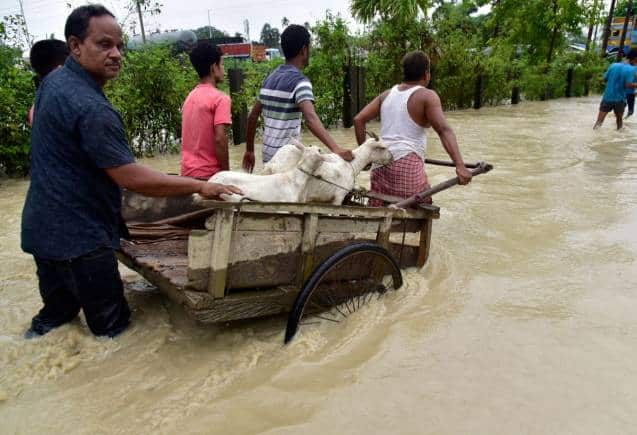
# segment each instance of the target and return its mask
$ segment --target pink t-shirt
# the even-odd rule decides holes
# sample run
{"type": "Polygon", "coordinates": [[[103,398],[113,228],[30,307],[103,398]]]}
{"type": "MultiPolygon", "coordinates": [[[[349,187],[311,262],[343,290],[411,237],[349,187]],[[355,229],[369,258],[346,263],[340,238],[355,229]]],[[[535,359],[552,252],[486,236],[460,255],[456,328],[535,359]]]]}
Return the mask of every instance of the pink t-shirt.
{"type": "Polygon", "coordinates": [[[231,102],[230,97],[209,84],[198,84],[190,93],[184,103],[182,113],[182,146],[181,175],[200,178],[208,178],[220,171],[221,167],[216,157],[214,127],[221,124],[231,124],[231,102]]]}

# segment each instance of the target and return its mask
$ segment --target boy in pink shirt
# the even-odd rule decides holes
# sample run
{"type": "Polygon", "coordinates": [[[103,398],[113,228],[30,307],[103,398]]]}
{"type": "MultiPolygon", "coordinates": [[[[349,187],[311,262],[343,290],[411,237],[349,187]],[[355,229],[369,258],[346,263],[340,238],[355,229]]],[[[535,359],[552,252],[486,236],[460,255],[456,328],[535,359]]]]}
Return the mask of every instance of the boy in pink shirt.
{"type": "Polygon", "coordinates": [[[182,111],[182,148],[181,175],[197,178],[207,179],[218,172],[229,169],[228,142],[226,131],[228,126],[231,122],[231,102],[230,97],[217,89],[216,85],[224,80],[224,73],[222,52],[217,46],[206,41],[200,41],[190,53],[190,61],[200,77],[199,84],[191,91],[184,103],[182,111]]]}

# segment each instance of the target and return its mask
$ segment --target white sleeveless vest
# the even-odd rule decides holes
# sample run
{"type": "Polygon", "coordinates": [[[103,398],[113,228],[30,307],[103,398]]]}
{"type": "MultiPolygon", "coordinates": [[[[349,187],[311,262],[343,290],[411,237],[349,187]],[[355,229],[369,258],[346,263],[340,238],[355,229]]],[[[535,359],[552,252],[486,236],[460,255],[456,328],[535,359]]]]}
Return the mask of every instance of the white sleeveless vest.
{"type": "Polygon", "coordinates": [[[394,159],[397,160],[411,153],[416,153],[424,162],[427,146],[427,142],[426,129],[413,121],[408,111],[407,103],[412,94],[418,90],[424,88],[421,86],[415,86],[401,92],[396,84],[390,91],[381,106],[381,139],[387,145],[394,159]]]}

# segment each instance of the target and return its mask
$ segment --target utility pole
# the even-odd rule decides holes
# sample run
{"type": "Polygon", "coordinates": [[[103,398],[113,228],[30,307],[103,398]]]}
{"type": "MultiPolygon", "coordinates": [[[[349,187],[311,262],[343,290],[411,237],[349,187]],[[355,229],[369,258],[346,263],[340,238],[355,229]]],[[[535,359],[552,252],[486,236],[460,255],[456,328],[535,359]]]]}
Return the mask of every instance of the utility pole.
{"type": "Polygon", "coordinates": [[[141,8],[141,2],[144,0],[136,0],[136,5],[139,17],[141,30],[142,40],[143,44],[146,44],[146,37],[144,28],[143,19],[141,8]]]}
{"type": "MultiPolygon", "coordinates": [[[[633,9],[633,0],[629,0],[628,3],[624,19],[624,23],[621,36],[620,44],[620,48],[623,52],[624,43],[626,38],[629,21],[632,21],[633,9]]],[[[630,50],[632,44],[629,42],[628,46],[628,50],[630,50]]],[[[625,55],[629,53],[624,52],[625,55]]]]}
{"type": "Polygon", "coordinates": [[[601,51],[601,56],[605,58],[606,50],[608,46],[608,40],[610,36],[612,23],[614,12],[616,0],[611,0],[611,3],[604,33],[601,51]]]}
{"type": "Polygon", "coordinates": [[[207,10],[208,18],[208,23],[209,39],[212,39],[212,30],[210,14],[210,9],[207,10]]]}
{"type": "Polygon", "coordinates": [[[24,31],[26,38],[27,45],[28,45],[30,49],[32,46],[32,41],[29,33],[25,13],[24,15],[23,2],[22,0],[18,0],[22,17],[24,26],[24,31]]]}

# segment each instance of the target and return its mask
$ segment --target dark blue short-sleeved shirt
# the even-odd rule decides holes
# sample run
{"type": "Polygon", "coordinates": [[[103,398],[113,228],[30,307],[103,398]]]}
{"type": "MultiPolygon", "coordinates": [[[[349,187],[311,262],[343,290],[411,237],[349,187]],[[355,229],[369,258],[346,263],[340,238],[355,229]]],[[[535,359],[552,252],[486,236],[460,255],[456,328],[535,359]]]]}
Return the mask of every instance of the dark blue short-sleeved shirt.
{"type": "Polygon", "coordinates": [[[93,78],[70,56],[63,67],[49,74],[43,82],[36,96],[34,120],[31,141],[31,180],[22,217],[22,250],[44,259],[61,260],[76,258],[101,247],[119,248],[121,213],[121,190],[110,178],[104,169],[133,163],[134,159],[126,139],[122,120],[93,78]]]}

